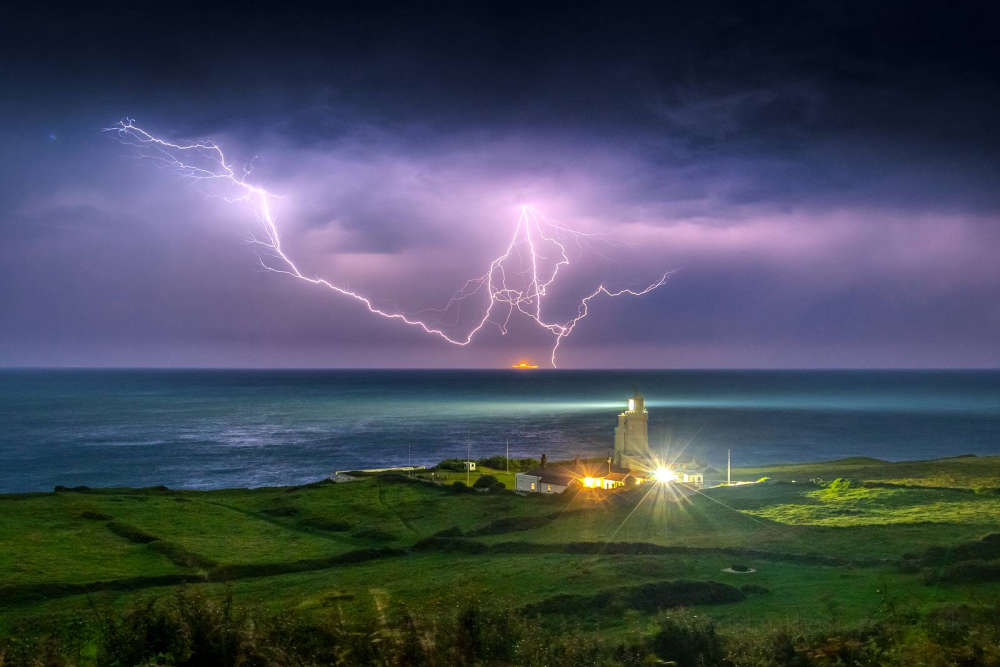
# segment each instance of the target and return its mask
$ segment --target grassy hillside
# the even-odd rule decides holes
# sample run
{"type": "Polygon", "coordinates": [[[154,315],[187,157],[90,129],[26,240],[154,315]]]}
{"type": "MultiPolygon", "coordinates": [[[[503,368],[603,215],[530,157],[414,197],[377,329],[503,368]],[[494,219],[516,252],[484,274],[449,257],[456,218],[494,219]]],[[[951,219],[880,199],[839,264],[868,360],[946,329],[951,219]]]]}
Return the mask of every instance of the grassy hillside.
{"type": "Polygon", "coordinates": [[[650,485],[615,494],[587,491],[552,497],[474,492],[422,481],[395,475],[374,476],[343,484],[324,482],[300,487],[206,491],[83,489],[0,497],[0,636],[59,626],[163,596],[181,586],[218,600],[230,593],[239,603],[278,613],[286,609],[319,618],[334,613],[353,618],[377,617],[393,609],[419,609],[422,615],[445,614],[470,600],[533,611],[545,618],[574,620],[610,639],[653,630],[658,609],[692,605],[718,622],[721,634],[730,636],[792,622],[799,627],[859,626],[890,604],[923,614],[943,604],[989,600],[999,595],[1000,540],[980,539],[1000,531],[1000,456],[891,464],[868,459],[736,470],[735,479],[770,479],[761,483],[691,492],[650,485]]]}

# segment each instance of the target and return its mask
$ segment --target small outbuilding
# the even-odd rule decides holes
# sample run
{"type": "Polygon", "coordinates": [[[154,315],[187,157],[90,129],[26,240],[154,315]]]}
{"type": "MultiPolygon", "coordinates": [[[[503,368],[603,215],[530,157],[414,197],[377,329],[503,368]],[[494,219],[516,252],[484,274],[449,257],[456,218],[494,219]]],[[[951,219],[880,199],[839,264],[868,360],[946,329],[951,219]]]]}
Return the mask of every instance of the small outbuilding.
{"type": "Polygon", "coordinates": [[[702,472],[690,470],[686,470],[679,472],[678,476],[680,481],[700,488],[704,486],[704,475],[702,472]]]}
{"type": "Polygon", "coordinates": [[[557,470],[536,469],[528,472],[515,474],[515,491],[533,493],[556,494],[563,493],[574,481],[574,477],[570,474],[557,470]]]}

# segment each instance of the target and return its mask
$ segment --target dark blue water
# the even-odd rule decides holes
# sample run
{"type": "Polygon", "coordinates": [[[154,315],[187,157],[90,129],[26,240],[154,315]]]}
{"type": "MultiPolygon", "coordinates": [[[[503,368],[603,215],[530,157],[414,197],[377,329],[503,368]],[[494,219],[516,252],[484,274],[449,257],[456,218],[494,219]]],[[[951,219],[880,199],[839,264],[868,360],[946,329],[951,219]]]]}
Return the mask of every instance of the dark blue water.
{"type": "Polygon", "coordinates": [[[1000,371],[972,372],[559,371],[155,371],[0,371],[0,492],[50,490],[54,485],[216,487],[288,484],[318,479],[337,469],[430,463],[464,455],[468,444],[474,457],[502,454],[508,439],[512,456],[560,458],[608,452],[617,415],[635,385],[645,393],[650,414],[650,439],[653,447],[675,453],[682,449],[710,463],[724,463],[726,449],[732,447],[735,465],[814,460],[863,455],[895,460],[1000,452],[1000,371]]]}

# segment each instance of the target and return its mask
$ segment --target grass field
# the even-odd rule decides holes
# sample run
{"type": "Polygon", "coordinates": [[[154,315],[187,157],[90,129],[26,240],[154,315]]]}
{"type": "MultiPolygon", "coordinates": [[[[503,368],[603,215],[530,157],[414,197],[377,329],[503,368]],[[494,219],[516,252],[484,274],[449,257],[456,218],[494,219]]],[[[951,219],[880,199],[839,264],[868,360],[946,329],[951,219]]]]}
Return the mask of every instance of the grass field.
{"type": "MultiPolygon", "coordinates": [[[[446,474],[441,485],[393,475],[374,476],[343,484],[321,483],[299,487],[208,491],[106,489],[0,496],[0,635],[47,627],[166,594],[179,585],[219,598],[229,593],[242,603],[277,612],[288,608],[307,614],[377,615],[396,607],[431,614],[474,599],[518,608],[536,604],[554,619],[567,615],[611,638],[652,627],[655,608],[626,613],[594,603],[559,606],[560,595],[595,601],[629,587],[673,581],[714,582],[751,591],[737,600],[694,607],[717,621],[720,633],[734,635],[787,623],[814,627],[859,624],[891,604],[926,612],[942,604],[987,602],[1000,596],[1000,578],[988,574],[973,582],[928,574],[956,562],[1000,560],[1000,543],[980,539],[1000,530],[1000,457],[967,457],[937,461],[888,463],[871,459],[735,470],[734,478],[767,482],[681,493],[653,485],[618,493],[584,491],[551,497],[452,489],[452,478],[465,481],[465,473],[446,474]],[[734,564],[754,569],[752,573],[725,572],[734,564]]],[[[510,479],[497,471],[483,470],[509,484],[510,479]]]]}

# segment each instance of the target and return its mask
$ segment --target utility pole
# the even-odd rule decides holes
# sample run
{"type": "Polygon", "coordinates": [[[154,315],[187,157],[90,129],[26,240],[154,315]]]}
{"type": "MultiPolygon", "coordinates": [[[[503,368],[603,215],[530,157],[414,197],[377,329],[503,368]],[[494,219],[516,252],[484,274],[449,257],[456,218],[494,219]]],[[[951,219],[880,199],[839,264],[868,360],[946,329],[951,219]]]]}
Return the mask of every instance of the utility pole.
{"type": "Polygon", "coordinates": [[[727,486],[731,485],[731,448],[727,450],[727,486]]]}
{"type": "Polygon", "coordinates": [[[466,486],[470,486],[471,468],[471,444],[467,443],[467,460],[466,464],[467,478],[466,486]]]}
{"type": "Polygon", "coordinates": [[[506,472],[509,473],[509,438],[506,442],[506,452],[505,456],[506,466],[506,472]]]}

